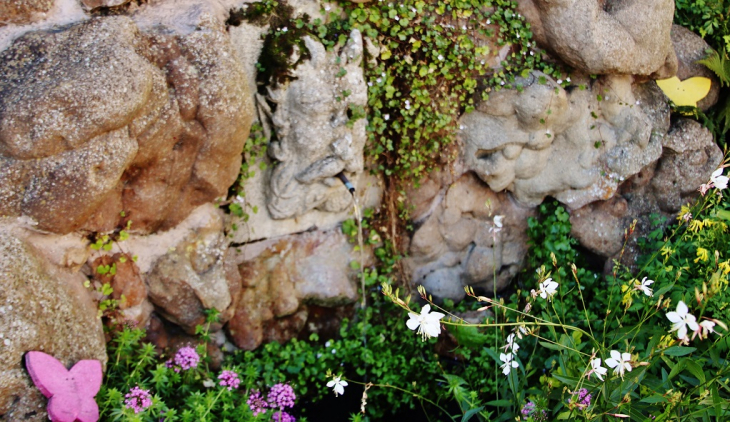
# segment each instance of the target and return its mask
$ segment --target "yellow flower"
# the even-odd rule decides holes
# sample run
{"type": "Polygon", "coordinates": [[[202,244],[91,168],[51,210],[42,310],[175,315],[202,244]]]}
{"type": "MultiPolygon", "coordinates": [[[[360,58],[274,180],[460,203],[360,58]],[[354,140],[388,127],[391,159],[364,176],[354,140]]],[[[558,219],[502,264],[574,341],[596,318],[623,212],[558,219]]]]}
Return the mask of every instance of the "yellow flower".
{"type": "Polygon", "coordinates": [[[719,269],[721,269],[723,274],[725,275],[730,274],[730,260],[722,262],[720,262],[718,266],[719,266],[719,269]]]}
{"type": "Polygon", "coordinates": [[[633,301],[633,297],[632,297],[635,291],[633,290],[628,290],[628,285],[627,287],[626,285],[622,286],[622,291],[625,286],[627,290],[625,292],[622,298],[622,304],[624,304],[626,308],[628,308],[632,305],[633,301]]]}
{"type": "Polygon", "coordinates": [[[702,262],[706,262],[708,260],[709,256],[709,251],[706,249],[699,247],[697,250],[697,258],[693,261],[696,263],[701,260],[702,262]]]}
{"type": "Polygon", "coordinates": [[[689,224],[689,230],[696,233],[698,231],[702,230],[704,226],[704,221],[699,221],[701,220],[693,219],[689,224]]]}
{"type": "Polygon", "coordinates": [[[691,210],[689,206],[689,204],[685,205],[682,205],[681,208],[680,212],[678,213],[677,220],[682,220],[689,221],[691,218],[691,210]],[[686,217],[689,216],[689,218],[686,217]]]}
{"type": "Polygon", "coordinates": [[[666,257],[674,253],[674,249],[666,245],[664,247],[663,245],[660,251],[662,256],[666,257]]]}

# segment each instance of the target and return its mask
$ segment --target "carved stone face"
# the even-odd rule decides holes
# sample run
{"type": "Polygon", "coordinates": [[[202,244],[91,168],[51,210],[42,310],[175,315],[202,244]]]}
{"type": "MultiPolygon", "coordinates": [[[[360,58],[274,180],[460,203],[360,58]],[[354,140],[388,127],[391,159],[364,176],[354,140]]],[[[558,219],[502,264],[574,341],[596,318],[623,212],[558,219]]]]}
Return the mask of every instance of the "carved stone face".
{"type": "Polygon", "coordinates": [[[366,137],[364,120],[358,120],[348,126],[348,110],[354,106],[364,107],[367,103],[367,90],[360,65],[363,51],[361,34],[356,30],[351,33],[348,43],[340,52],[326,52],[322,45],[308,37],[303,38],[312,59],[299,65],[293,73],[296,79],[284,86],[270,91],[269,99],[276,104],[276,110],[271,116],[277,139],[271,142],[269,151],[272,158],[277,160],[270,177],[270,190],[267,201],[269,211],[273,219],[285,219],[299,216],[313,209],[335,212],[343,210],[351,204],[351,196],[336,176],[342,172],[349,173],[349,177],[363,169],[363,149],[366,137]]]}
{"type": "Polygon", "coordinates": [[[478,106],[474,113],[464,115],[460,120],[466,166],[474,172],[495,191],[508,190],[523,204],[533,206],[540,204],[546,196],[552,196],[572,208],[578,208],[593,201],[611,197],[623,180],[635,174],[644,166],[658,159],[661,152],[659,137],[652,135],[652,130],[662,131],[662,123],[652,121],[632,90],[632,78],[623,76],[605,76],[595,82],[590,90],[564,89],[548,76],[544,85],[537,82],[542,74],[536,73],[525,81],[523,93],[516,90],[504,90],[478,106]]]}

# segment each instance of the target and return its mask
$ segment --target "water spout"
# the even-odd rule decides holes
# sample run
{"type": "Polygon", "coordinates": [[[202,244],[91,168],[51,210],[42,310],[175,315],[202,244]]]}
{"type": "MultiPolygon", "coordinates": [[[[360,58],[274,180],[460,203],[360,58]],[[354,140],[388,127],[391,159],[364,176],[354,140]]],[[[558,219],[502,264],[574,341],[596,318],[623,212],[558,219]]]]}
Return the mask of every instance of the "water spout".
{"type": "Polygon", "coordinates": [[[363,267],[364,263],[364,244],[362,224],[362,216],[357,197],[355,194],[355,188],[351,182],[347,178],[343,172],[339,172],[336,176],[341,180],[353,197],[353,207],[354,209],[358,227],[358,231],[357,236],[360,255],[360,273],[361,279],[362,301],[362,307],[364,308],[366,304],[365,276],[365,272],[363,267]]]}
{"type": "Polygon", "coordinates": [[[340,172],[335,176],[338,177],[348,190],[354,197],[355,194],[355,188],[345,175],[344,172],[340,172]]]}

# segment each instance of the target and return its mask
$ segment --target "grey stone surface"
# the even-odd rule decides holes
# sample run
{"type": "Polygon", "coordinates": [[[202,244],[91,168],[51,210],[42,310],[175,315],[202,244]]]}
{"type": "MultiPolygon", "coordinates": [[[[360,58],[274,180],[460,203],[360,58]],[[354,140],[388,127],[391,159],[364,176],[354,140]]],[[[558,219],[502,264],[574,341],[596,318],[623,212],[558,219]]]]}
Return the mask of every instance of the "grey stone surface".
{"type": "Polygon", "coordinates": [[[668,113],[660,111],[668,108],[664,100],[648,104],[642,103],[637,97],[657,98],[644,93],[645,89],[633,89],[633,77],[614,75],[601,77],[594,81],[579,75],[574,75],[569,87],[565,90],[551,78],[535,71],[530,77],[516,81],[524,87],[523,93],[515,89],[498,91],[488,101],[477,106],[477,111],[460,117],[461,137],[464,141],[463,156],[466,167],[472,170],[495,191],[510,190],[518,201],[529,206],[538,205],[547,196],[552,196],[572,208],[579,208],[595,200],[611,198],[620,183],[660,157],[661,151],[660,133],[665,126],[668,113]]]}
{"type": "Polygon", "coordinates": [[[158,259],[146,277],[150,299],[158,311],[169,320],[181,326],[189,333],[194,333],[196,325],[202,325],[205,321],[205,309],[215,309],[221,312],[220,322],[225,323],[231,316],[240,287],[240,278],[235,268],[228,260],[228,243],[223,232],[223,221],[219,211],[212,210],[202,224],[190,230],[184,240],[173,247],[163,256],[158,259]]]}
{"type": "Polygon", "coordinates": [[[720,90],[720,82],[715,74],[705,66],[696,62],[707,57],[710,47],[700,36],[681,26],[673,24],[671,32],[671,38],[678,60],[678,65],[677,76],[680,80],[684,80],[698,76],[708,78],[712,81],[710,91],[706,97],[699,101],[697,107],[705,111],[716,104],[719,98],[720,90]]]}
{"type": "Polygon", "coordinates": [[[698,187],[709,180],[710,175],[722,162],[723,153],[714,142],[711,133],[696,121],[682,118],[676,122],[662,141],[664,148],[662,156],[659,161],[648,166],[622,184],[616,196],[606,201],[597,201],[574,211],[571,215],[572,234],[584,246],[595,253],[608,259],[607,266],[620,255],[624,264],[633,266],[639,253],[636,240],[655,229],[650,220],[650,213],[665,217],[669,223],[676,218],[681,206],[690,202],[698,196],[698,187]],[[626,241],[625,234],[635,219],[637,224],[633,235],[626,241]],[[619,253],[626,244],[624,254],[619,253]]]}
{"type": "Polygon", "coordinates": [[[83,6],[88,10],[96,9],[102,7],[115,7],[123,5],[128,3],[132,0],[80,0],[83,6]]]}
{"type": "Polygon", "coordinates": [[[0,409],[5,421],[44,421],[48,419],[46,408],[47,400],[32,383],[24,368],[23,357],[26,352],[33,350],[43,351],[55,357],[68,367],[83,359],[96,359],[106,364],[106,350],[101,321],[97,318],[95,306],[83,287],[84,276],[48,264],[25,240],[13,234],[3,220],[0,225],[0,316],[0,409]]]}
{"type": "MultiPolygon", "coordinates": [[[[233,218],[232,223],[238,227],[233,240],[237,243],[280,236],[313,228],[328,229],[345,220],[352,212],[353,201],[351,195],[336,175],[342,171],[356,188],[360,206],[364,208],[379,205],[383,182],[364,171],[365,118],[348,123],[348,110],[350,106],[364,107],[367,102],[367,87],[364,81],[362,68],[363,46],[362,38],[358,31],[353,31],[346,46],[339,51],[326,52],[322,45],[306,36],[304,41],[311,59],[300,62],[292,72],[296,79],[285,84],[269,88],[267,96],[258,96],[259,113],[264,124],[266,133],[273,134],[268,156],[250,166],[256,174],[244,184],[245,198],[234,198],[249,214],[248,220],[233,218]]],[[[296,62],[299,52],[291,59],[296,62]]]]}
{"type": "Polygon", "coordinates": [[[231,26],[227,29],[230,35],[232,48],[237,58],[243,69],[248,86],[248,92],[253,96],[257,91],[256,77],[257,73],[256,64],[263,48],[264,42],[263,36],[269,27],[261,27],[244,22],[237,26],[231,26]]]}
{"type": "MultiPolygon", "coordinates": [[[[249,244],[236,249],[235,258],[243,281],[243,292],[233,317],[226,328],[237,347],[249,350],[258,347],[262,342],[287,340],[296,335],[304,326],[310,306],[329,308],[350,304],[358,300],[357,273],[350,265],[353,260],[360,261],[360,256],[339,229],[286,236],[249,244]]],[[[370,265],[373,259],[372,252],[366,251],[363,265],[370,265]]]]}
{"type": "Polygon", "coordinates": [[[659,207],[664,212],[673,214],[697,196],[697,191],[700,185],[708,182],[710,174],[722,163],[723,153],[714,141],[712,134],[696,120],[681,118],[672,127],[663,142],[665,152],[656,169],[651,185],[659,207]]]}
{"type": "MultiPolygon", "coordinates": [[[[495,288],[499,291],[506,287],[520,269],[527,250],[527,217],[535,214],[533,210],[520,206],[506,193],[494,193],[472,173],[467,173],[452,182],[444,184],[437,193],[427,184],[423,184],[425,190],[432,192],[434,204],[429,211],[420,215],[422,222],[411,239],[408,257],[402,261],[414,285],[423,285],[429,294],[442,299],[460,300],[464,298],[464,286],[471,286],[483,294],[491,294],[495,288]],[[502,228],[495,226],[493,218],[498,215],[503,215],[502,228]]],[[[416,193],[408,196],[420,196],[416,193]]]]}
{"type": "Polygon", "coordinates": [[[578,70],[591,74],[618,74],[653,75],[662,78],[671,76],[676,72],[677,60],[670,39],[674,10],[674,0],[522,0],[519,7],[532,27],[538,44],[552,52],[565,62],[578,70]]]}
{"type": "MultiPolygon", "coordinates": [[[[295,79],[284,86],[269,90],[268,100],[277,105],[275,111],[269,112],[277,140],[272,140],[268,150],[270,155],[276,162],[270,177],[270,190],[267,207],[273,219],[283,219],[300,216],[313,209],[334,212],[342,211],[351,205],[351,196],[335,176],[342,171],[350,177],[364,170],[363,150],[366,138],[365,129],[366,121],[360,118],[348,127],[348,107],[364,107],[367,103],[367,90],[362,71],[363,43],[359,31],[353,30],[346,46],[339,52],[328,53],[321,44],[308,37],[303,38],[311,59],[299,64],[293,72],[295,79]]],[[[260,107],[267,107],[266,101],[259,101],[260,107]]]]}

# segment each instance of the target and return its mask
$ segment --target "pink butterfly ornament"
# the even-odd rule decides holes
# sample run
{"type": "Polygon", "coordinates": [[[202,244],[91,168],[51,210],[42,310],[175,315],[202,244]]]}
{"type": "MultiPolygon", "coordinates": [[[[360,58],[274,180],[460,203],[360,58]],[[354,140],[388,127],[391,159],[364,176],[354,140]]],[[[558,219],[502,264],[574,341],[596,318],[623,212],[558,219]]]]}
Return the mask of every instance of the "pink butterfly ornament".
{"type": "Polygon", "coordinates": [[[30,351],[25,356],[26,367],[31,378],[38,389],[49,399],[47,409],[50,420],[54,422],[97,422],[99,418],[99,412],[97,404],[94,398],[101,386],[102,380],[102,365],[98,360],[82,360],[78,362],[69,370],[59,361],[54,357],[40,351],[30,351]]]}

